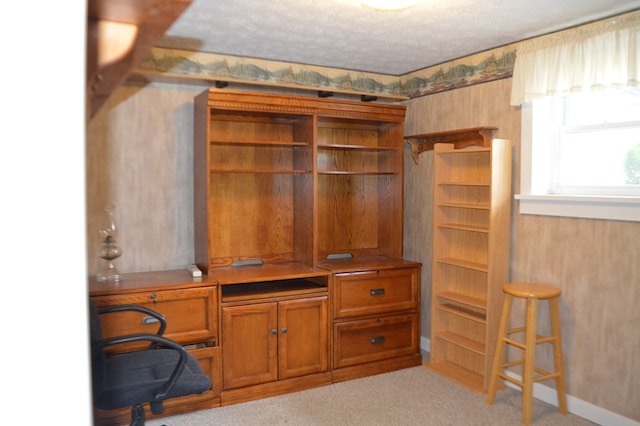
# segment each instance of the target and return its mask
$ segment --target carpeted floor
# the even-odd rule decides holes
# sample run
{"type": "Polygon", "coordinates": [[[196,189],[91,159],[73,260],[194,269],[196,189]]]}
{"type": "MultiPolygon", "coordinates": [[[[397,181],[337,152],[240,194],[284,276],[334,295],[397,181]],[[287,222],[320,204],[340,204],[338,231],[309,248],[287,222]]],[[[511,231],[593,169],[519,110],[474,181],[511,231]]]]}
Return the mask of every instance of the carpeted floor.
{"type": "MultiPolygon", "coordinates": [[[[334,426],[347,425],[453,425],[521,425],[521,393],[509,388],[499,391],[495,405],[486,405],[486,395],[477,394],[423,367],[411,368],[330,385],[280,396],[228,406],[195,412],[189,414],[147,421],[147,426],[199,426],[222,425],[246,426],[283,425],[330,425],[334,426]]],[[[592,423],[572,414],[562,415],[557,412],[557,408],[538,400],[534,400],[533,423],[537,425],[592,425],[592,423]]]]}

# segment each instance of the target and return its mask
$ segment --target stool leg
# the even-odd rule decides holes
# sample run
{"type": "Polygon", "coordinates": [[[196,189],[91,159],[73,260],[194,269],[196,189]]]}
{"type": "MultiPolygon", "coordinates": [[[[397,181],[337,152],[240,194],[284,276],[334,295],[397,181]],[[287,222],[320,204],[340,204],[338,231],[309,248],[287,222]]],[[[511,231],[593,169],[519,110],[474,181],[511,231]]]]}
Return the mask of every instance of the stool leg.
{"type": "Polygon", "coordinates": [[[523,390],[522,403],[523,407],[522,418],[522,423],[526,424],[530,424],[532,415],[533,401],[533,386],[535,362],[537,317],[537,299],[530,297],[526,301],[526,310],[525,353],[523,373],[523,390]]]}
{"type": "Polygon", "coordinates": [[[559,412],[563,414],[567,414],[566,389],[563,362],[562,342],[561,335],[561,330],[558,298],[553,298],[549,300],[550,315],[552,331],[555,341],[553,342],[554,354],[554,363],[555,371],[558,375],[556,379],[556,383],[558,406],[559,412]]]}
{"type": "Polygon", "coordinates": [[[505,353],[506,343],[503,342],[503,338],[506,337],[509,324],[512,302],[512,296],[505,293],[504,298],[502,313],[497,336],[491,374],[490,379],[488,392],[487,403],[491,405],[495,402],[496,392],[499,379],[499,374],[505,358],[505,353]]]}

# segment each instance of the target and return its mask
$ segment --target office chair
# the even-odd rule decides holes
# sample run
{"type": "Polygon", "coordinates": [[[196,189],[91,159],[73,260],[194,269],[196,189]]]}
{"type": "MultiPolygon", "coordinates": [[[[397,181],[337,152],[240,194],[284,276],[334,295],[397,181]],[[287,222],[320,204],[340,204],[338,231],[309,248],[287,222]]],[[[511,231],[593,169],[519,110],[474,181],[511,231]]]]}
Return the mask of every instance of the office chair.
{"type": "Polygon", "coordinates": [[[143,404],[149,402],[152,413],[159,414],[164,411],[163,401],[170,398],[202,393],[211,388],[211,382],[208,376],[204,374],[197,360],[180,345],[162,336],[166,328],[166,321],[163,315],[145,307],[133,305],[123,305],[98,309],[90,301],[93,392],[94,407],[108,410],[122,408],[131,406],[131,426],[143,426],[145,422],[145,414],[143,404]],[[100,319],[100,315],[124,311],[136,311],[153,317],[159,321],[159,328],[156,334],[140,333],[103,339],[100,319]],[[150,343],[147,349],[111,355],[106,353],[105,348],[116,345],[143,341],[150,343]]]}

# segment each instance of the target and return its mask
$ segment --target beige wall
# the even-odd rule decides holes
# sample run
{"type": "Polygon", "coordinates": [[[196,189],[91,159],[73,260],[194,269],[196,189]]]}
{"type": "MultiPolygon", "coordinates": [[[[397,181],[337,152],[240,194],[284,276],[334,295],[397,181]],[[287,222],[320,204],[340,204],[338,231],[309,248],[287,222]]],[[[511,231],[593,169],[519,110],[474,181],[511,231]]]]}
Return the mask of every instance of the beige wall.
{"type": "MultiPolygon", "coordinates": [[[[640,310],[636,307],[640,301],[640,223],[634,223],[526,216],[519,215],[514,201],[512,228],[512,253],[509,261],[512,281],[547,281],[560,286],[563,292],[561,307],[569,394],[640,422],[640,405],[635,394],[640,387],[640,310]]],[[[122,86],[90,124],[87,133],[87,249],[89,253],[89,272],[94,275],[99,265],[97,256],[99,219],[104,203],[115,203],[123,255],[116,263],[124,273],[182,268],[193,261],[192,176],[193,98],[203,87],[154,83],[146,87],[122,86]]],[[[406,135],[487,125],[499,127],[497,137],[512,139],[514,143],[514,190],[519,187],[520,112],[509,105],[510,80],[506,79],[407,101],[406,135]]],[[[405,257],[424,263],[422,284],[423,296],[422,335],[429,338],[429,317],[431,260],[432,156],[429,152],[421,154],[419,166],[415,164],[407,146],[405,153],[405,257]]],[[[543,363],[549,363],[549,356],[540,351],[543,363]]]]}
{"type": "Polygon", "coordinates": [[[114,262],[122,272],[137,272],[186,268],[194,259],[193,234],[193,180],[192,173],[193,151],[193,97],[205,89],[201,87],[153,84],[145,87],[126,85],[119,87],[87,128],[87,244],[89,273],[94,275],[102,263],[97,254],[99,242],[98,230],[102,223],[104,205],[112,202],[116,207],[117,240],[124,253],[114,262]]]}
{"type": "MultiPolygon", "coordinates": [[[[640,223],[521,215],[514,200],[512,216],[511,259],[504,259],[510,263],[511,281],[545,282],[557,285],[562,289],[561,310],[568,392],[572,396],[630,418],[640,421],[640,406],[637,395],[640,384],[640,239],[640,223]]],[[[511,79],[506,79],[415,99],[407,102],[408,109],[405,131],[407,135],[481,126],[494,126],[500,128],[495,137],[511,139],[514,145],[514,168],[513,185],[514,193],[519,192],[520,152],[520,110],[509,105],[511,79]]],[[[432,152],[421,153],[419,166],[414,163],[407,146],[405,160],[405,256],[424,262],[422,336],[429,336],[432,189],[432,152]]],[[[543,367],[552,368],[551,352],[541,347],[537,353],[543,367]]],[[[548,331],[547,310],[545,305],[539,323],[544,333],[548,331]]],[[[521,312],[521,306],[517,306],[513,319],[521,312]]]]}

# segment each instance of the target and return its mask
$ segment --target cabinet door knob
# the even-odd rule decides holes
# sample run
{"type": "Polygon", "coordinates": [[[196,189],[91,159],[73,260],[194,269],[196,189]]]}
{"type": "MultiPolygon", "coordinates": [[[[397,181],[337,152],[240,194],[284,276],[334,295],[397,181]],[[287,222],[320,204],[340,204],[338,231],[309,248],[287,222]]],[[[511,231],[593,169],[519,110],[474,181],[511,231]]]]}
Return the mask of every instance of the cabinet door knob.
{"type": "Polygon", "coordinates": [[[277,335],[278,331],[277,333],[277,329],[273,328],[271,331],[272,336],[273,335],[277,335]]]}
{"type": "Polygon", "coordinates": [[[284,326],[281,330],[282,334],[286,334],[288,331],[289,330],[285,327],[284,326]]]}

